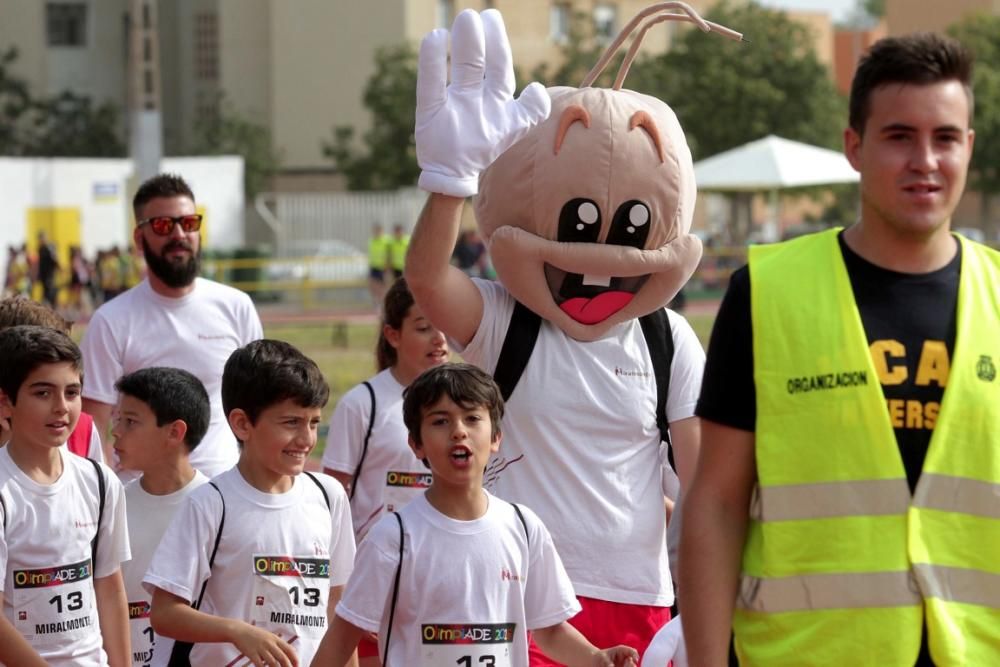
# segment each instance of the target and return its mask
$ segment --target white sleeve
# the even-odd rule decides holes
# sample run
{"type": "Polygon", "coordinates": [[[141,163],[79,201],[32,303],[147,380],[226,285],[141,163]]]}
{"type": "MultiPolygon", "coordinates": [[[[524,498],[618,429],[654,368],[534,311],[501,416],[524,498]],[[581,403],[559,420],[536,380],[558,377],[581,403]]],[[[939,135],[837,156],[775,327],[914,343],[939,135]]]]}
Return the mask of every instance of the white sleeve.
{"type": "Polygon", "coordinates": [[[573,588],[547,528],[532,510],[519,504],[527,526],[529,538],[529,563],[524,593],[524,602],[526,629],[531,630],[553,626],[574,617],[581,609],[573,588]]]}
{"type": "Polygon", "coordinates": [[[692,327],[684,317],[668,309],[668,318],[670,322],[674,347],[666,409],[667,422],[674,422],[694,416],[696,405],[700,392],[705,362],[705,352],[692,327]]]}
{"type": "Polygon", "coordinates": [[[372,400],[367,388],[362,384],[354,387],[340,399],[331,417],[327,440],[322,459],[323,467],[350,474],[354,473],[360,458],[371,417],[372,400]]]}
{"type": "Polygon", "coordinates": [[[80,345],[84,364],[84,379],[82,397],[111,405],[116,402],[117,397],[114,385],[123,373],[123,368],[120,347],[115,338],[113,328],[98,309],[90,320],[80,345]]]}
{"type": "Polygon", "coordinates": [[[105,504],[94,572],[95,578],[102,578],[113,574],[120,569],[121,563],[131,559],[131,555],[128,532],[124,487],[112,470],[101,463],[100,468],[105,481],[105,504]]]}
{"type": "Polygon", "coordinates": [[[325,475],[317,475],[327,492],[331,505],[331,539],[329,547],[330,563],[330,587],[341,586],[348,581],[354,566],[356,550],[349,500],[343,486],[335,480],[325,475]]]}
{"type": "Polygon", "coordinates": [[[100,463],[105,463],[104,458],[101,437],[96,422],[92,422],[90,439],[88,449],[87,458],[91,459],[100,463]]]}
{"type": "Polygon", "coordinates": [[[462,346],[455,341],[449,338],[448,343],[450,347],[460,354],[466,362],[477,366],[489,374],[494,372],[499,353],[507,333],[514,307],[515,301],[502,285],[494,281],[473,278],[473,282],[479,290],[483,300],[483,314],[479,327],[467,346],[462,346]]]}
{"type": "Polygon", "coordinates": [[[241,345],[245,345],[249,343],[263,338],[263,331],[261,321],[258,313],[250,297],[242,292],[244,311],[242,316],[243,324],[243,339],[241,345]]]}
{"type": "Polygon", "coordinates": [[[355,568],[335,609],[336,614],[353,625],[369,632],[379,632],[381,621],[391,600],[391,592],[399,562],[399,525],[394,515],[388,513],[377,522],[362,541],[358,549],[355,568]]]}
{"type": "Polygon", "coordinates": [[[219,526],[222,512],[222,501],[217,491],[206,483],[187,497],[167,528],[154,554],[149,567],[143,579],[143,588],[152,595],[154,588],[159,588],[180,597],[191,604],[195,602],[202,585],[210,575],[209,560],[219,526]]]}

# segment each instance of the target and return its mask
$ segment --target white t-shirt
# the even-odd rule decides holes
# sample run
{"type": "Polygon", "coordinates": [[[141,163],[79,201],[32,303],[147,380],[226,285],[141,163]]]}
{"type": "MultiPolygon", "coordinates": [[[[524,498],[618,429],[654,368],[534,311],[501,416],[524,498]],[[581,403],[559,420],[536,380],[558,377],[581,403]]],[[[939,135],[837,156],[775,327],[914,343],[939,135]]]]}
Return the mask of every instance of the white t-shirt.
{"type": "MultiPolygon", "coordinates": [[[[589,342],[575,341],[549,322],[543,320],[533,353],[507,406],[502,425],[504,439],[485,474],[486,487],[503,499],[532,506],[552,532],[553,539],[578,595],[628,604],[670,606],[674,598],[668,566],[661,473],[666,447],[661,445],[656,420],[656,385],[653,367],[638,319],[617,325],[602,338],[589,342]]],[[[684,318],[667,310],[674,346],[666,410],[668,423],[694,416],[705,356],[698,339],[684,318]]],[[[493,374],[514,307],[514,300],[499,283],[475,280],[484,300],[484,314],[478,330],[464,350],[452,342],[464,359],[493,374]]]]}
{"type": "MultiPolygon", "coordinates": [[[[235,467],[212,480],[219,490],[205,484],[187,497],[164,534],[143,581],[148,592],[155,586],[193,603],[197,601],[203,582],[208,581],[200,610],[211,615],[241,619],[267,629],[287,640],[293,637],[300,664],[308,666],[327,627],[329,588],[344,585],[353,567],[355,547],[346,493],[340,483],[326,475],[315,475],[326,490],[331,504],[328,510],[319,487],[304,475],[296,476],[292,490],[282,494],[266,494],[249,485],[235,467]],[[222,515],[221,493],[225,500],[225,520],[219,547],[212,569],[208,565],[222,515]]],[[[191,654],[191,664],[226,666],[240,655],[234,645],[226,643],[196,643],[191,654]]],[[[156,651],[152,665],[167,665],[168,654],[156,651]]]]}
{"type": "Polygon", "coordinates": [[[146,280],[100,307],[93,315],[81,343],[85,367],[84,398],[114,405],[118,399],[113,385],[121,376],[139,369],[157,366],[182,368],[197,376],[204,384],[211,402],[211,418],[207,434],[190,456],[191,464],[210,478],[230,468],[238,459],[238,446],[222,410],[221,383],[224,364],[234,350],[262,337],[261,323],[252,302],[245,293],[213,281],[197,278],[193,292],[180,298],[170,298],[157,294],[146,280]]]}
{"type": "Polygon", "coordinates": [[[193,491],[208,482],[208,478],[196,471],[194,478],[184,487],[173,493],[165,495],[151,495],[142,488],[139,478],[130,482],[125,487],[130,544],[132,549],[132,560],[122,566],[122,571],[129,611],[129,622],[133,667],[141,667],[151,663],[154,652],[170,653],[175,640],[154,633],[149,620],[151,595],[142,585],[142,580],[161,538],[184,499],[193,491]]]}
{"type": "MultiPolygon", "coordinates": [[[[412,667],[436,667],[459,664],[528,667],[526,631],[556,625],[574,616],[581,609],[545,526],[530,509],[521,506],[528,534],[510,504],[488,494],[488,507],[483,517],[472,521],[454,520],[433,509],[423,494],[399,511],[404,527],[404,548],[399,588],[389,646],[388,664],[412,667]]],[[[356,568],[336,609],[336,614],[359,628],[379,634],[381,656],[388,631],[389,608],[399,557],[399,526],[395,516],[386,515],[373,527],[359,549],[356,568]]]]}
{"type": "Polygon", "coordinates": [[[64,473],[51,485],[42,485],[32,480],[19,469],[10,457],[8,447],[0,450],[0,496],[3,500],[5,519],[0,541],[0,565],[3,569],[3,610],[6,617],[50,665],[89,667],[107,664],[99,623],[93,579],[113,575],[130,556],[123,488],[113,472],[101,464],[105,485],[105,502],[95,567],[92,563],[92,540],[96,535],[99,510],[99,484],[93,463],[59,448],[64,473]]]}
{"type": "MultiPolygon", "coordinates": [[[[408,434],[402,418],[402,394],[404,389],[387,368],[369,380],[376,397],[375,420],[359,478],[356,482],[351,507],[356,538],[359,542],[383,512],[397,510],[422,493],[431,483],[431,473],[408,447],[408,434]]],[[[324,467],[353,475],[360,459],[371,413],[371,395],[362,383],[354,387],[341,398],[331,418],[329,434],[322,461],[324,467]]]]}

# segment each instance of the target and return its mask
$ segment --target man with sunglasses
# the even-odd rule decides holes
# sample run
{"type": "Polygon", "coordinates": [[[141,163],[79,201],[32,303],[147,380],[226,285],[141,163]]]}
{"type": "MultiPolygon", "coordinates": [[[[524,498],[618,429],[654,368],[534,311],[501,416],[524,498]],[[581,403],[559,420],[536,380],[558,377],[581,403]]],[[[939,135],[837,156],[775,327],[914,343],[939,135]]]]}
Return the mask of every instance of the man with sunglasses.
{"type": "Polygon", "coordinates": [[[142,183],[132,202],[137,225],[133,231],[134,246],[143,253],[148,269],[146,280],[97,309],[81,342],[87,376],[82,408],[93,416],[102,434],[107,461],[115,461],[108,433],[116,396],[114,385],[118,378],[141,368],[162,366],[186,369],[203,381],[211,399],[212,413],[208,433],[191,456],[191,465],[210,478],[235,465],[239,449],[222,412],[220,388],[223,367],[232,351],[262,337],[261,322],[249,297],[239,290],[199,277],[202,214],[198,213],[191,188],[179,175],[161,174],[142,183]]]}

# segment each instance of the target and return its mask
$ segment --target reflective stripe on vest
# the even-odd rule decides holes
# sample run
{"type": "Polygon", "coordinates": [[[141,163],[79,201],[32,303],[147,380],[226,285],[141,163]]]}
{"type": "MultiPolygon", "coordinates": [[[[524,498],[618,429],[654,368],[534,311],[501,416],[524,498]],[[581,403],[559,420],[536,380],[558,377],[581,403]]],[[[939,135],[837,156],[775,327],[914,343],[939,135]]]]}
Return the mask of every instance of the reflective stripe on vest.
{"type": "Polygon", "coordinates": [[[919,644],[924,606],[933,659],[938,665],[1000,664],[1000,444],[1000,382],[994,367],[1000,360],[1000,303],[994,289],[1000,282],[1000,255],[964,240],[955,343],[947,385],[920,481],[911,499],[895,437],[836,237],[838,229],[782,244],[751,249],[751,295],[758,416],[755,442],[758,478],[743,561],[744,572],[734,620],[738,651],[744,665],[803,665],[802,651],[810,651],[810,664],[851,664],[869,650],[878,650],[878,665],[913,666],[919,644]]]}

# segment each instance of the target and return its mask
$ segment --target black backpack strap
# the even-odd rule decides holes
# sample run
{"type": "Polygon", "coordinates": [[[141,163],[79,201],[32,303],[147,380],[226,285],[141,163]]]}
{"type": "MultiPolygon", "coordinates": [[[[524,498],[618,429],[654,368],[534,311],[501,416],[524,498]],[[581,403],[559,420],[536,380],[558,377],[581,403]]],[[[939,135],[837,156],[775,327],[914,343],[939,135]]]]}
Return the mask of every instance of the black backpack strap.
{"type": "Polygon", "coordinates": [[[2,526],[5,533],[7,522],[7,507],[2,495],[2,490],[0,490],[0,510],[1,508],[3,513],[2,522],[2,526]]]}
{"type": "Polygon", "coordinates": [[[541,317],[519,302],[515,302],[514,308],[493,375],[496,382],[500,389],[502,398],[507,402],[512,394],[531,357],[541,326],[541,317]]]}
{"type": "Polygon", "coordinates": [[[387,658],[391,633],[393,625],[395,608],[397,603],[400,582],[401,568],[403,560],[404,544],[404,530],[402,518],[399,513],[394,511],[392,513],[396,518],[399,525],[399,560],[396,571],[394,581],[388,623],[386,630],[382,662],[383,667],[387,667],[387,658]]]}
{"type": "Polygon", "coordinates": [[[366,387],[369,393],[371,402],[371,407],[367,430],[363,443],[363,447],[359,461],[352,477],[352,481],[349,496],[349,500],[353,500],[357,486],[357,481],[360,475],[364,461],[366,456],[375,418],[376,410],[376,398],[372,385],[367,381],[361,383],[366,387]]]}
{"type": "MultiPolygon", "coordinates": [[[[190,667],[190,655],[194,643],[175,641],[168,662],[168,667],[190,667]]],[[[219,493],[222,509],[219,525],[208,565],[210,574],[220,545],[226,512],[224,496],[219,488],[213,481],[207,482],[219,493]]],[[[193,609],[199,609],[206,591],[208,578],[203,583],[197,599],[193,605],[193,609]]]]}
{"type": "Polygon", "coordinates": [[[671,365],[674,353],[674,344],[666,309],[661,308],[640,318],[640,326],[652,361],[657,393],[656,419],[661,439],[668,444],[668,457],[670,464],[674,466],[672,449],[670,447],[669,425],[666,415],[666,407],[669,389],[671,365]]]}
{"type": "Polygon", "coordinates": [[[306,476],[313,481],[313,482],[319,489],[323,496],[327,509],[331,510],[332,508],[328,493],[326,489],[316,476],[312,473],[308,471],[303,471],[306,476]]]}
{"type": "Polygon", "coordinates": [[[527,525],[522,512],[519,506],[515,503],[511,503],[512,506],[523,528],[528,546],[530,547],[530,538],[529,538],[527,525]]]}
{"type": "Polygon", "coordinates": [[[96,572],[96,557],[105,505],[106,499],[106,482],[99,463],[91,459],[86,459],[93,465],[97,476],[99,498],[97,527],[94,538],[91,543],[92,549],[92,573],[96,572]]]}

